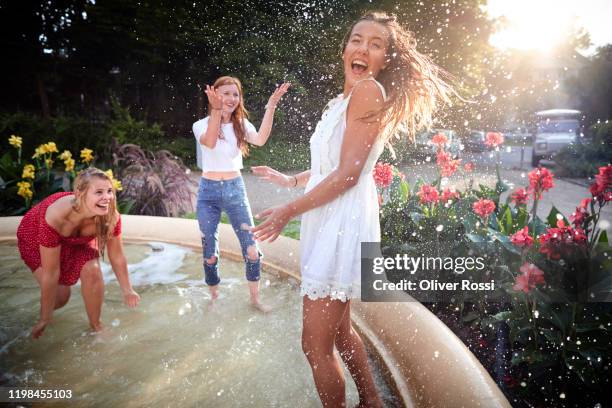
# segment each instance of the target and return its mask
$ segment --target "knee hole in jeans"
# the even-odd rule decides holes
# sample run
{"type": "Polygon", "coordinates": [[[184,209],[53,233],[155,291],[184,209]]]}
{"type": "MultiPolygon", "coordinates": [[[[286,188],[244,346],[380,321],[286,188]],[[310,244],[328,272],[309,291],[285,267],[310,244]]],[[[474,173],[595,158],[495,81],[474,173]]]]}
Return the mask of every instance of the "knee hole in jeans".
{"type": "Polygon", "coordinates": [[[256,246],[255,245],[251,245],[247,247],[247,257],[250,262],[257,262],[259,259],[259,252],[256,246]]]}

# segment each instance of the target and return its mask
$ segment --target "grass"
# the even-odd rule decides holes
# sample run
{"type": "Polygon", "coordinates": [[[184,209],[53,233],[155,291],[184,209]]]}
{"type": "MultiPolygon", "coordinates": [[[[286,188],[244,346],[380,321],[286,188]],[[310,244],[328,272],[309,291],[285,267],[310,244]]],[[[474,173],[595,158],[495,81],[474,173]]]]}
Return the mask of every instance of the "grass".
{"type": "MultiPolygon", "coordinates": [[[[280,235],[299,240],[300,238],[300,227],[301,223],[300,220],[291,220],[285,227],[280,235]]],[[[182,218],[191,219],[197,219],[196,212],[190,212],[183,215],[182,218]]],[[[221,223],[230,224],[229,218],[224,211],[221,216],[221,223]]],[[[255,225],[261,224],[261,220],[254,219],[255,225]]]]}

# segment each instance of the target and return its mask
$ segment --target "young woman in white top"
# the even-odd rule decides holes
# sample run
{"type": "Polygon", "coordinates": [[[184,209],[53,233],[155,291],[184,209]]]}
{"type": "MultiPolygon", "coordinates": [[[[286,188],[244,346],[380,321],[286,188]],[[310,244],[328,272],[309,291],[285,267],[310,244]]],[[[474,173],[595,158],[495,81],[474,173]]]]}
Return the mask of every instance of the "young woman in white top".
{"type": "Polygon", "coordinates": [[[209,286],[213,302],[218,296],[218,287],[220,280],[218,270],[219,247],[218,242],[218,226],[222,211],[225,211],[240,242],[244,259],[251,303],[255,307],[262,311],[266,311],[270,309],[261,303],[259,295],[260,263],[261,254],[250,230],[253,225],[252,215],[240,171],[243,167],[242,159],[248,152],[248,143],[260,146],[265,144],[270,135],[276,106],[289,87],[288,83],[283,84],[270,96],[259,131],[247,120],[248,113],[244,107],[242,86],[238,78],[224,76],[217,79],[212,87],[207,85],[205,92],[208,98],[209,116],[193,124],[193,131],[200,149],[203,163],[197,202],[197,215],[201,233],[204,258],[205,281],[209,286]]]}
{"type": "Polygon", "coordinates": [[[400,124],[405,123],[413,138],[415,127],[429,125],[436,101],[448,101],[453,89],[439,77],[440,70],[425,56],[417,52],[414,36],[401,27],[394,16],[378,11],[363,16],[352,25],[343,42],[344,91],[328,104],[311,138],[311,169],[290,177],[264,166],[252,168],[256,174],[283,186],[305,186],[305,195],[283,206],[266,210],[259,215],[267,218],[253,230],[257,239],[274,241],[291,218],[301,214],[301,264],[303,307],[302,347],[311,366],[317,390],[324,407],[345,407],[345,384],[342,370],[334,353],[334,345],[347,366],[358,388],[361,407],[380,407],[382,403],[375,387],[362,341],[351,325],[350,299],[360,296],[360,270],[361,242],[380,242],[379,208],[372,170],[386,142],[400,124]]]}

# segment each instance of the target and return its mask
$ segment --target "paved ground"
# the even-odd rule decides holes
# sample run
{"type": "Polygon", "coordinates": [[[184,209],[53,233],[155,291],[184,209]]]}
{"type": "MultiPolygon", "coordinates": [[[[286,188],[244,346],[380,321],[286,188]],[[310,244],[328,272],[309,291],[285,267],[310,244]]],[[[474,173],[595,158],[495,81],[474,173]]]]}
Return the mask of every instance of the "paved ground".
{"type": "MultiPolygon", "coordinates": [[[[555,187],[544,195],[539,207],[538,214],[542,217],[546,217],[554,204],[568,218],[582,199],[590,196],[588,189],[590,182],[585,179],[554,179],[555,187]]],[[[303,194],[303,189],[295,189],[281,188],[261,180],[245,169],[243,174],[249,198],[254,214],[267,208],[285,203],[303,194]]],[[[511,189],[528,186],[527,174],[532,168],[530,164],[531,151],[529,147],[525,148],[523,164],[521,171],[520,147],[511,147],[501,152],[502,165],[503,169],[502,176],[511,189]]],[[[462,156],[463,162],[474,161],[476,166],[473,176],[475,187],[480,183],[493,187],[496,181],[495,174],[495,156],[490,153],[466,153],[462,156]]],[[[431,183],[435,178],[435,166],[431,163],[401,166],[401,170],[407,177],[408,183],[413,184],[419,177],[431,183]]],[[[448,185],[461,190],[466,188],[469,180],[457,175],[448,180],[448,185]]],[[[609,230],[612,219],[612,206],[607,206],[601,218],[601,226],[609,230]]],[[[542,164],[546,165],[554,173],[554,163],[543,161],[542,164]]],[[[194,171],[193,178],[197,179],[200,175],[194,171]]],[[[506,194],[501,199],[505,200],[506,194]]]]}

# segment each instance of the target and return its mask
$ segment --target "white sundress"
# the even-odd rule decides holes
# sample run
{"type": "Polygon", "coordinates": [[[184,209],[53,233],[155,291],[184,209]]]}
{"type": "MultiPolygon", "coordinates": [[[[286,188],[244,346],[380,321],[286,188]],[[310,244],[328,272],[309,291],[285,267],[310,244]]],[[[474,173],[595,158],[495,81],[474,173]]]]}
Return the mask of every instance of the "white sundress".
{"type": "MultiPolygon", "coordinates": [[[[300,240],[301,252],[301,271],[302,281],[300,291],[302,296],[306,295],[311,299],[327,297],[344,301],[361,296],[361,242],[380,242],[379,208],[376,187],[372,171],[384,147],[383,137],[379,137],[373,145],[356,185],[329,203],[313,209],[303,214],[301,222],[300,240]]],[[[310,140],[311,166],[311,176],[306,186],[305,193],[311,190],[339,165],[341,147],[346,127],[346,113],[351,94],[344,98],[342,94],[329,102],[310,140]]],[[[386,100],[386,95],[383,86],[372,78],[381,90],[386,100]]]]}

